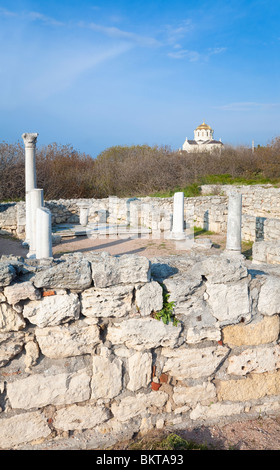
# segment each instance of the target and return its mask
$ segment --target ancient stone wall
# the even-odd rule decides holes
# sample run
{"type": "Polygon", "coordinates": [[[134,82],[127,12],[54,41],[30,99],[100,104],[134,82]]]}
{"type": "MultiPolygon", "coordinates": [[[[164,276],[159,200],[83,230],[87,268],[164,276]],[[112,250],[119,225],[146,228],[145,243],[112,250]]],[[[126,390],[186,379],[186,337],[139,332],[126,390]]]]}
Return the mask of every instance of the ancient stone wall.
{"type": "Polygon", "coordinates": [[[97,448],[111,445],[118,440],[131,437],[135,432],[164,428],[179,429],[278,412],[280,408],[280,358],[279,353],[280,269],[270,266],[263,270],[253,265],[247,266],[243,256],[229,257],[225,254],[206,257],[197,254],[150,260],[144,257],[131,255],[115,257],[105,253],[88,252],[62,256],[59,260],[25,260],[20,258],[2,257],[0,261],[0,445],[1,449],[56,448],[97,448]],[[172,304],[176,320],[167,323],[155,318],[155,312],[172,310],[172,304]],[[169,298],[163,297],[163,289],[169,294],[169,298]]]}
{"type": "MultiPolygon", "coordinates": [[[[262,240],[268,241],[280,239],[280,189],[269,186],[224,186],[204,185],[202,189],[202,197],[185,198],[184,204],[185,208],[185,222],[218,233],[226,233],[227,227],[227,216],[228,192],[233,190],[242,193],[242,239],[251,241],[262,240]]],[[[51,201],[46,201],[45,205],[52,211],[52,225],[67,223],[79,224],[81,205],[88,204],[88,223],[96,223],[101,220],[113,224],[125,224],[131,226],[139,226],[149,228],[155,232],[171,231],[172,227],[173,198],[122,198],[112,197],[101,199],[75,199],[51,201]]],[[[25,235],[25,202],[0,204],[0,230],[5,230],[23,239],[25,235]]]]}

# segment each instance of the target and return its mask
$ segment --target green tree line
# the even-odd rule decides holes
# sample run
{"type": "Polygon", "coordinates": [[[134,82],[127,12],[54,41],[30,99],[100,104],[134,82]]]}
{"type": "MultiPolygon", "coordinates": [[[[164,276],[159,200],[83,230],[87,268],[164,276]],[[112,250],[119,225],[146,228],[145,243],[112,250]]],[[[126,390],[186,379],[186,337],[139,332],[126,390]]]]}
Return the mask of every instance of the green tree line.
{"type": "MultiPolygon", "coordinates": [[[[69,145],[61,145],[54,143],[36,149],[36,159],[37,187],[44,189],[45,200],[65,198],[102,198],[114,195],[121,197],[156,195],[171,196],[175,191],[184,190],[186,195],[196,195],[199,191],[199,185],[207,183],[269,183],[280,184],[280,137],[276,137],[267,146],[258,146],[253,153],[251,148],[241,147],[225,146],[221,152],[211,153],[188,153],[180,151],[175,151],[166,146],[150,146],[146,145],[128,146],[116,146],[106,149],[95,158],[87,154],[79,152],[69,145]]],[[[3,141],[0,145],[0,201],[8,201],[23,200],[25,196],[25,167],[24,148],[22,143],[9,144],[3,141]]]]}

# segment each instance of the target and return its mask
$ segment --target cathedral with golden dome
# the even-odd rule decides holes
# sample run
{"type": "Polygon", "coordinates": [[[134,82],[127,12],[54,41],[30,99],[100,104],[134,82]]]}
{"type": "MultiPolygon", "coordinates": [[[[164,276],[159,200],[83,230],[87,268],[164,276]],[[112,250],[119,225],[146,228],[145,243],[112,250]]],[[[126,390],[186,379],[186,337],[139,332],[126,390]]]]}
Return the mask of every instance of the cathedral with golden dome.
{"type": "Polygon", "coordinates": [[[203,123],[197,127],[194,131],[194,140],[189,140],[187,137],[183,145],[182,150],[188,152],[188,153],[206,151],[211,152],[217,149],[221,150],[223,146],[221,139],[218,141],[213,139],[214,130],[208,125],[203,121],[203,123]]]}

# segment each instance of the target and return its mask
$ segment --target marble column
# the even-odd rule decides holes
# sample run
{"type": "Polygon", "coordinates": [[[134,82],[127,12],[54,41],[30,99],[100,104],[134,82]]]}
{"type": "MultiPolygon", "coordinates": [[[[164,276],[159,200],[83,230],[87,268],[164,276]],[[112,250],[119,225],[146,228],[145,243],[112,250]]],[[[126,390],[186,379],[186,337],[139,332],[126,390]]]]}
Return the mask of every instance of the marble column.
{"type": "Polygon", "coordinates": [[[84,203],[85,204],[81,203],[80,205],[79,203],[79,221],[80,225],[85,226],[89,225],[88,224],[89,209],[89,205],[84,203]]]}
{"type": "Polygon", "coordinates": [[[173,201],[173,220],[172,231],[170,237],[172,239],[180,240],[185,239],[184,226],[184,193],[182,192],[178,192],[174,194],[173,201]]]}
{"type": "Polygon", "coordinates": [[[31,216],[31,206],[30,191],[36,188],[36,163],[35,161],[36,145],[38,133],[23,133],[22,136],[24,142],[25,148],[25,177],[26,211],[26,231],[25,244],[30,244],[31,236],[31,223],[32,225],[31,216]]]}
{"type": "Polygon", "coordinates": [[[228,211],[227,228],[227,232],[226,251],[239,254],[241,253],[241,234],[242,212],[242,194],[232,192],[228,194],[228,211]]]}
{"type": "Polygon", "coordinates": [[[43,196],[43,189],[40,189],[36,188],[30,191],[29,190],[30,204],[30,218],[31,222],[30,226],[31,230],[30,231],[30,235],[29,252],[27,256],[28,257],[35,257],[36,253],[36,235],[37,225],[36,221],[37,213],[37,209],[43,207],[44,203],[43,196]]]}
{"type": "Polygon", "coordinates": [[[37,208],[36,215],[36,259],[48,258],[52,258],[52,233],[51,214],[50,210],[45,207],[40,207],[42,208],[37,208]]]}

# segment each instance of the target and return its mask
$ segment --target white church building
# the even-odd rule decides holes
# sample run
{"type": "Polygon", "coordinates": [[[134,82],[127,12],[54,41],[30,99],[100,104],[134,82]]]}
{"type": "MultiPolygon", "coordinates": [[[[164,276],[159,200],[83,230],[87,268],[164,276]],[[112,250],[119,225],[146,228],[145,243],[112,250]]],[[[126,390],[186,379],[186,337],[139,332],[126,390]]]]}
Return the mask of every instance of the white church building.
{"type": "Polygon", "coordinates": [[[213,139],[214,130],[204,122],[194,130],[194,140],[189,140],[187,137],[181,149],[189,153],[195,152],[208,151],[210,152],[217,149],[221,150],[223,146],[221,139],[218,141],[213,139]]]}

